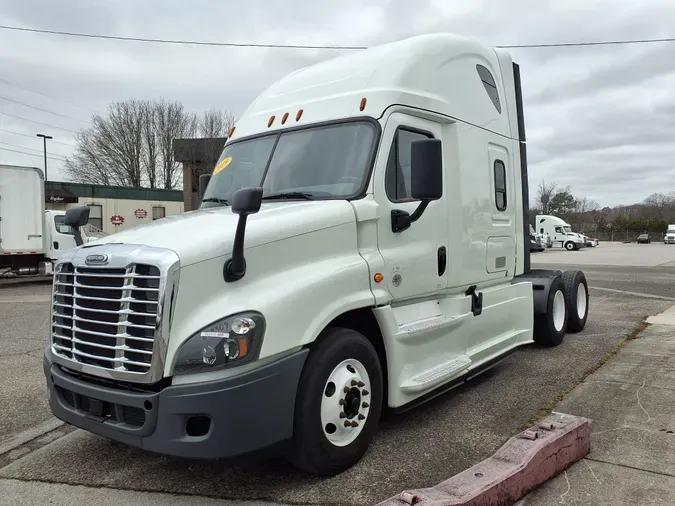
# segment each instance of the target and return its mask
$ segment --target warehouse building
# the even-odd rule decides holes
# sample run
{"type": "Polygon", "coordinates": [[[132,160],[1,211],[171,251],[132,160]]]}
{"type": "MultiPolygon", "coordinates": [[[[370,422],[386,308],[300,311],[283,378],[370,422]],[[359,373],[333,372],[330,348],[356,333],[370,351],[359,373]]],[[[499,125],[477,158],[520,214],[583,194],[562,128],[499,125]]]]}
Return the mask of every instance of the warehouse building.
{"type": "Polygon", "coordinates": [[[183,201],[184,195],[183,190],[173,190],[138,188],[109,186],[53,181],[46,181],[45,186],[45,199],[46,209],[63,210],[80,205],[88,205],[90,209],[90,217],[89,224],[95,231],[99,230],[106,234],[110,234],[161,218],[181,213],[184,209],[183,201]]]}

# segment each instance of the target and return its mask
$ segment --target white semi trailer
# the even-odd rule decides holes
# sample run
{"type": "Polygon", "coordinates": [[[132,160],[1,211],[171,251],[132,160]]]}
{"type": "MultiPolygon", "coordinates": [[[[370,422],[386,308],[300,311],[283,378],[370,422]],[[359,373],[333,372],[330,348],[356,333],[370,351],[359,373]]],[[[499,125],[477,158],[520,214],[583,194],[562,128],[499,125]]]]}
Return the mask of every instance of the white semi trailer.
{"type": "Polygon", "coordinates": [[[38,168],[8,165],[0,165],[0,278],[37,275],[51,276],[54,262],[65,252],[76,247],[76,231],[64,223],[65,211],[45,210],[44,172],[38,168]]]}
{"type": "MultiPolygon", "coordinates": [[[[44,361],[51,410],[58,418],[91,432],[154,452],[183,457],[227,458],[283,443],[291,461],[310,473],[333,476],[359,461],[375,437],[382,409],[405,411],[489,369],[515,349],[533,343],[560,346],[566,333],[584,329],[590,300],[583,271],[533,270],[530,265],[527,160],[519,68],[508,53],[450,33],[417,36],[320,63],[289,75],[262,92],[239,119],[205,188],[200,209],[109,236],[64,254],[55,265],[53,319],[44,361]]],[[[66,221],[75,227],[86,220],[87,208],[69,209],[66,221]]]]}

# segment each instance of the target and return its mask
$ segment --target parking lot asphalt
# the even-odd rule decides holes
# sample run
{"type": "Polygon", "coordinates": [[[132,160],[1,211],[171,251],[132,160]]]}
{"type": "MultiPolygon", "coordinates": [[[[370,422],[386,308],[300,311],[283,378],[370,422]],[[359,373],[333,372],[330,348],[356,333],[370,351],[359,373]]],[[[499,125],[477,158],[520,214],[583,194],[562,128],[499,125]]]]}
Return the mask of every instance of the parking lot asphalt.
{"type": "MultiPolygon", "coordinates": [[[[660,313],[675,302],[675,249],[660,244],[640,245],[603,244],[598,248],[574,252],[549,251],[532,255],[534,267],[583,268],[592,287],[589,320],[584,333],[568,335],[562,345],[552,349],[530,346],[519,350],[483,376],[412,411],[397,416],[386,415],[373,446],[361,463],[340,475],[329,479],[311,478],[298,472],[283,460],[249,460],[236,463],[198,462],[167,458],[140,451],[76,430],[36,449],[29,448],[0,469],[0,478],[193,495],[234,500],[259,500],[290,504],[371,505],[405,489],[431,486],[489,456],[523,426],[548,409],[629,336],[646,316],[660,313]]],[[[48,418],[40,360],[46,337],[48,303],[29,299],[48,296],[49,286],[10,287],[0,292],[0,381],[7,386],[0,394],[0,409],[5,414],[0,425],[0,442],[48,418]]]]}

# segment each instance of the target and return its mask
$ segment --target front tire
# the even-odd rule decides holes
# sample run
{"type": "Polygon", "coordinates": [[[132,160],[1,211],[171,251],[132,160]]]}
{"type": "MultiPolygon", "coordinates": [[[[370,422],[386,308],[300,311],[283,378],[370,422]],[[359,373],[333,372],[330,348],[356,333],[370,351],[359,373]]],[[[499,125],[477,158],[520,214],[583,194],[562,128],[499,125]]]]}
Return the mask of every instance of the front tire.
{"type": "Polygon", "coordinates": [[[534,322],[534,341],[538,344],[552,347],[560,345],[563,341],[566,332],[568,319],[565,294],[565,285],[561,277],[556,276],[551,283],[547,297],[546,312],[543,314],[535,315],[534,322]]]}
{"type": "Polygon", "coordinates": [[[340,473],[356,464],[366,452],[377,431],[382,407],[383,391],[383,376],[377,352],[372,344],[362,334],[350,329],[329,326],[319,337],[312,350],[301,374],[295,407],[294,430],[290,460],[297,467],[309,473],[322,476],[332,476],[340,473]]]}
{"type": "Polygon", "coordinates": [[[571,251],[576,249],[575,244],[571,241],[567,241],[564,246],[566,250],[571,251]]]}

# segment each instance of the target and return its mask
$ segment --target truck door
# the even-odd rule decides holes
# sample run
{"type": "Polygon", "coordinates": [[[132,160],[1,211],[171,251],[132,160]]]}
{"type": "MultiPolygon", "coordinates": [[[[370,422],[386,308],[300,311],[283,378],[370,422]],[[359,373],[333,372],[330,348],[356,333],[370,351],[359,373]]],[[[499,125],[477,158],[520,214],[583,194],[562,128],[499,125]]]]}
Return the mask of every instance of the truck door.
{"type": "Polygon", "coordinates": [[[407,211],[411,216],[420,203],[411,197],[411,143],[422,138],[441,138],[441,126],[434,122],[394,112],[388,119],[382,137],[381,149],[375,174],[374,196],[381,209],[378,227],[378,246],[385,263],[385,283],[394,300],[417,297],[442,290],[447,287],[448,251],[447,203],[445,192],[441,199],[430,203],[423,215],[405,231],[392,232],[392,211],[397,210],[407,211]]]}
{"type": "Polygon", "coordinates": [[[71,227],[65,224],[65,214],[54,214],[46,211],[45,218],[45,230],[50,230],[50,241],[47,247],[47,256],[53,260],[57,260],[63,252],[67,251],[76,247],[74,233],[71,227]]]}

